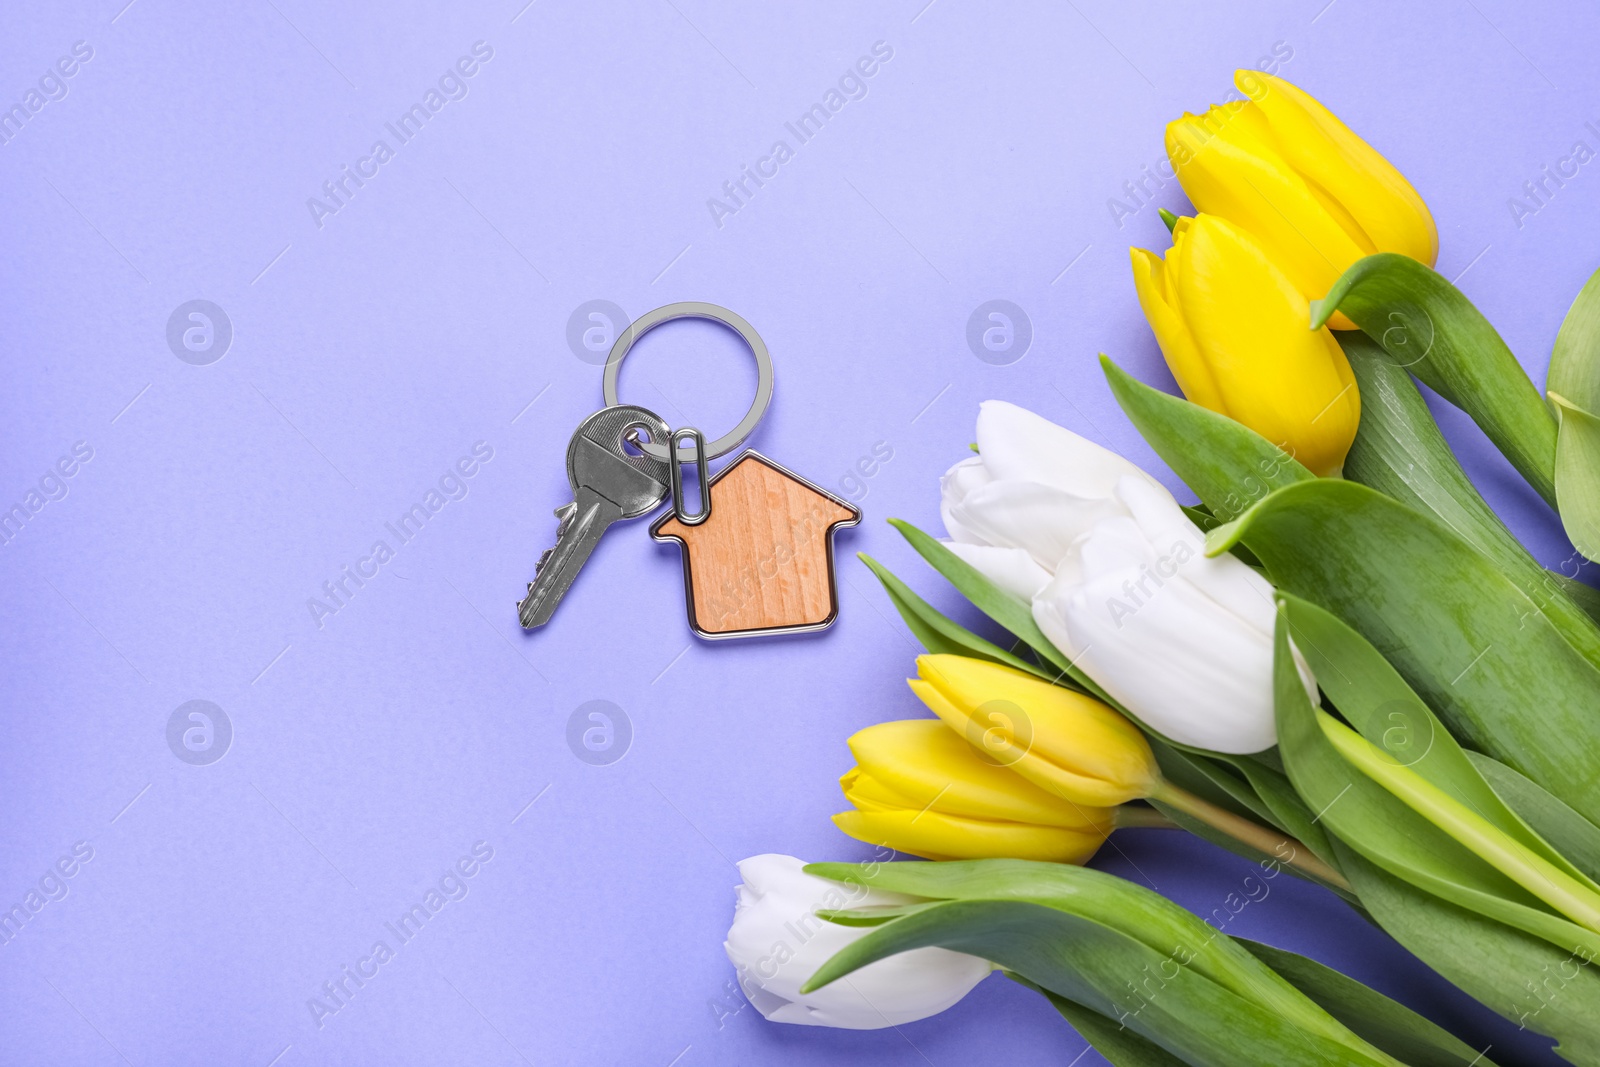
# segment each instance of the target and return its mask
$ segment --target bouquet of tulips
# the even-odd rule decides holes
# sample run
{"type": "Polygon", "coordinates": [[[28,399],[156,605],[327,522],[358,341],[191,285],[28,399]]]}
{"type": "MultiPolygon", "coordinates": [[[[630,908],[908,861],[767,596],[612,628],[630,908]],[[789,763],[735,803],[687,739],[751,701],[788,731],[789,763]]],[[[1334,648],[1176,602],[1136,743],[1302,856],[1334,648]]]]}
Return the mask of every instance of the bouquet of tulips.
{"type": "Polygon", "coordinates": [[[981,405],[973,456],[952,466],[940,485],[945,541],[896,522],[918,553],[1012,639],[995,643],[944,616],[876,561],[866,560],[925,649],[909,686],[935,717],[877,724],[853,735],[839,829],[860,840],[937,862],[802,863],[779,855],[748,859],[727,949],[748,997],[772,1020],[861,1028],[898,1024],[946,1009],[995,969],[1040,992],[1113,1064],[1490,1064],[1489,1058],[1374,990],[1300,955],[1233,937],[1143,887],[1081,866],[1117,827],[1177,825],[1259,862],[1246,894],[1285,874],[1323,885],[1476,1000],[1554,1041],[1569,1062],[1600,1065],[1600,843],[1600,610],[1594,590],[1539,565],[1476,492],[1435,425],[1416,381],[1467,413],[1552,509],[1583,557],[1600,552],[1600,272],[1578,295],[1558,336],[1543,397],[1487,320],[1433,266],[1438,234],[1426,205],[1400,173],[1315,99],[1279,78],[1240,71],[1240,99],[1170,124],[1166,150],[1197,215],[1166,219],[1174,242],[1164,255],[1133,249],[1134,288],[1185,400],[1144,385],[1101,357],[1114,396],[1145,438],[1200,500],[1187,507],[1131,462],[1010,403],[981,405]],[[794,951],[775,932],[798,922],[807,935],[794,951]]]}

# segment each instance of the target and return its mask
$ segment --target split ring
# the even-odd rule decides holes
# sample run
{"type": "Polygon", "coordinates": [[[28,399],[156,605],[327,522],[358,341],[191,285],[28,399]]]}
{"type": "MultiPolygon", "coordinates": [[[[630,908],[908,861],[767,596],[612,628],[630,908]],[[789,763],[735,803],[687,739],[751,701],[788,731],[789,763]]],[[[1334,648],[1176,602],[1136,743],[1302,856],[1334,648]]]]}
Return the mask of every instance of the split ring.
{"type": "MultiPolygon", "coordinates": [[[[706,302],[686,301],[667,305],[648,312],[632,323],[619,335],[606,361],[603,382],[603,395],[607,407],[620,405],[618,387],[622,362],[637,340],[652,329],[666,322],[684,318],[698,318],[717,322],[735,331],[750,349],[756,361],[758,372],[756,395],[746,415],[731,431],[706,445],[704,454],[707,459],[718,458],[738,448],[749,436],[762,419],[771,401],[774,384],[774,371],[769,351],[760,336],[745,319],[728,309],[706,302]]],[[[637,445],[651,457],[664,462],[674,459],[666,442],[640,441],[637,445]]]]}

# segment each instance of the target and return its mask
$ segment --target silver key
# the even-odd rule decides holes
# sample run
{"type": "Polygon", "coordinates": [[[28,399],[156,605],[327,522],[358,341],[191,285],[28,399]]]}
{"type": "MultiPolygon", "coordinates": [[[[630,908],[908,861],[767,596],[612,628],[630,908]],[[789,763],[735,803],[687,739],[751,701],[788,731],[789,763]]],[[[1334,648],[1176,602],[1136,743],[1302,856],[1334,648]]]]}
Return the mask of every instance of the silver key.
{"type": "Polygon", "coordinates": [[[555,511],[559,522],[556,545],[542,555],[526,597],[518,605],[519,619],[526,630],[546,625],[605,530],[619,520],[637,518],[655,509],[670,493],[669,469],[666,463],[644,454],[630,454],[624,447],[624,437],[632,431],[643,428],[654,441],[666,441],[671,431],[665,422],[648,410],[630,405],[604,408],[584,420],[573,435],[567,453],[568,475],[575,499],[555,511]]]}

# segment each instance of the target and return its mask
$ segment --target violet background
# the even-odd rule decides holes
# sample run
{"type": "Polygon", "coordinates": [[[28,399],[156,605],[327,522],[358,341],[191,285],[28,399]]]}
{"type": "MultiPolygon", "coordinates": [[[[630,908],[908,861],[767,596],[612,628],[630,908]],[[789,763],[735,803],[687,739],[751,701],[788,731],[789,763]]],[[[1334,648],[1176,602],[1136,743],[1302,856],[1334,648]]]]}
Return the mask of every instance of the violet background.
{"type": "MultiPolygon", "coordinates": [[[[355,5],[104,0],[9,7],[0,46],[0,103],[11,104],[80,39],[94,55],[0,152],[0,306],[7,383],[0,404],[0,506],[10,506],[80,439],[95,455],[0,554],[0,905],[20,901],[58,856],[87,840],[95,855],[0,953],[1,1063],[1063,1064],[1103,1062],[1035,995],[994,977],[945,1015],[896,1030],[856,1033],[768,1025],[730,994],[722,947],[739,857],[766,851],[851,860],[871,852],[832,829],[847,734],[873,721],[923,714],[902,681],[916,647],[854,552],[873,553],[949,610],[956,600],[882,520],[895,515],[937,530],[937,475],[967,452],[979,399],[1018,401],[1169,476],[1113,404],[1094,358],[1104,350],[1148,381],[1173,387],[1132,295],[1126,247],[1167,245],[1155,206],[1187,207],[1175,182],[1118,226],[1107,202],[1162,157],[1162,124],[1227,94],[1232,70],[1289,48],[1281,73],[1320,97],[1404,170],[1436,212],[1442,270],[1479,304],[1539,382],[1566,305],[1599,261],[1600,181],[1591,163],[1519,227],[1507,202],[1580,139],[1600,149],[1593,7],[1498,0],[995,4],[954,0],[753,5],[684,0],[355,5]],[[568,315],[594,298],[634,313],[683,298],[723,303],[756,324],[777,361],[776,402],[750,444],[862,505],[867,521],[839,539],[840,621],[824,635],[710,645],[688,633],[676,547],[652,544],[641,521],[608,535],[547,631],[523,635],[512,606],[553,534],[568,434],[600,401],[600,371],[567,348],[568,315]],[[383,938],[385,927],[479,839],[495,858],[339,1012],[316,1027],[306,1001],[383,938]],[[494,58],[336,214],[316,225],[306,204],[480,39],[494,58]],[[191,698],[221,705],[235,730],[230,752],[209,767],[180,763],[164,741],[168,716],[191,698]],[[631,750],[609,767],[580,763],[565,742],[568,715],[590,699],[613,700],[632,720],[631,750]],[[221,361],[193,367],[167,348],[168,314],[193,297],[224,307],[235,335],[221,361]],[[968,315],[994,297],[1026,309],[1034,340],[1013,365],[980,362],[965,342],[968,315]],[[495,457],[404,547],[384,530],[478,440],[495,457]],[[810,144],[784,130],[880,40],[894,55],[810,144]],[[319,630],[305,602],[381,537],[398,554],[319,630]],[[782,137],[796,156],[719,228],[706,202],[782,137]],[[894,456],[859,484],[842,482],[881,441],[894,456]]],[[[1325,893],[1283,879],[1227,926],[1342,967],[1452,1027],[1502,1062],[1553,1063],[1538,1041],[1463,998],[1325,893]]],[[[708,324],[674,324],[645,339],[629,362],[622,395],[717,434],[742,412],[754,378],[737,343],[708,324]]],[[[1249,866],[1194,839],[1128,830],[1096,862],[1207,914],[1238,888],[1249,866]]],[[[1459,413],[1434,406],[1477,484],[1547,565],[1571,555],[1558,523],[1459,413]]]]}

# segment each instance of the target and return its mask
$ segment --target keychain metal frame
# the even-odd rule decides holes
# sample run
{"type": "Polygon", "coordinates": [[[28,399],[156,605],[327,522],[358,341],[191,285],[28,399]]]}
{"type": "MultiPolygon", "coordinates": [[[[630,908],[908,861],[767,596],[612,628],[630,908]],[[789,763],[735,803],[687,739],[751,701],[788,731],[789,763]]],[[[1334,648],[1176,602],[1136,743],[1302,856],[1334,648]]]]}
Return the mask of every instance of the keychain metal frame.
{"type": "MultiPolygon", "coordinates": [[[[699,450],[703,460],[716,459],[737,449],[751,434],[764,416],[772,398],[774,386],[773,364],[766,344],[747,320],[727,308],[701,301],[685,301],[662,306],[644,314],[619,334],[607,358],[603,380],[603,397],[607,406],[620,406],[619,387],[621,364],[639,338],[654,328],[667,322],[685,318],[696,318],[717,322],[735,331],[750,349],[757,365],[758,375],[756,394],[747,413],[733,429],[699,450]]],[[[674,443],[637,440],[632,443],[653,458],[676,467],[677,450],[674,443]]]]}

